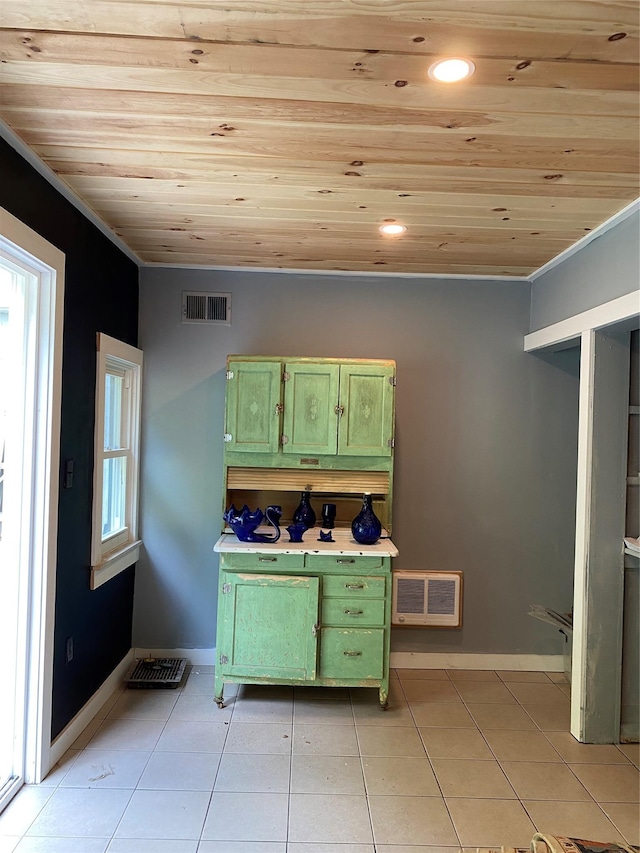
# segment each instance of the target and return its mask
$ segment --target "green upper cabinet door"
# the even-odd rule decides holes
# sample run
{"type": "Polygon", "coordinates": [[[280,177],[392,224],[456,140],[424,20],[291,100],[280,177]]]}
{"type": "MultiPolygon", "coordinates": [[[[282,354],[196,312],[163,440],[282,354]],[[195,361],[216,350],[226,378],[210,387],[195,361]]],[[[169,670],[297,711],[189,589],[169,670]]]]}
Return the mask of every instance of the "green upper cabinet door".
{"type": "Polygon", "coordinates": [[[280,402],[282,366],[280,362],[258,361],[240,361],[230,360],[228,365],[226,405],[226,432],[225,439],[228,449],[236,451],[273,453],[278,451],[280,433],[281,407],[280,402]]]}
{"type": "Polygon", "coordinates": [[[294,363],[285,365],[283,436],[282,453],[318,455],[335,455],[337,451],[337,413],[340,366],[336,364],[318,363],[294,363]]]}
{"type": "Polygon", "coordinates": [[[348,364],[340,367],[340,409],[342,413],[339,420],[338,441],[338,454],[350,456],[392,456],[394,397],[394,369],[392,365],[348,364]]]}

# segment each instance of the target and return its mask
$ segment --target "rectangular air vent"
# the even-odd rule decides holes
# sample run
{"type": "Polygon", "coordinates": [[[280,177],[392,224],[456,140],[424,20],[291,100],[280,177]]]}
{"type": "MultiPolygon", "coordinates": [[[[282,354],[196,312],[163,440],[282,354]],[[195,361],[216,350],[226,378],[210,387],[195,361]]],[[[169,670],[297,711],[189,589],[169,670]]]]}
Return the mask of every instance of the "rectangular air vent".
{"type": "Polygon", "coordinates": [[[182,323],[199,323],[231,325],[231,293],[194,292],[182,292],[182,323]]]}
{"type": "Polygon", "coordinates": [[[183,679],[188,662],[187,658],[147,658],[145,659],[136,659],[132,668],[125,680],[129,688],[167,688],[174,689],[178,687],[183,679]]]}
{"type": "Polygon", "coordinates": [[[462,623],[462,572],[413,571],[399,570],[393,572],[392,624],[400,626],[427,626],[460,627],[462,623]]]}

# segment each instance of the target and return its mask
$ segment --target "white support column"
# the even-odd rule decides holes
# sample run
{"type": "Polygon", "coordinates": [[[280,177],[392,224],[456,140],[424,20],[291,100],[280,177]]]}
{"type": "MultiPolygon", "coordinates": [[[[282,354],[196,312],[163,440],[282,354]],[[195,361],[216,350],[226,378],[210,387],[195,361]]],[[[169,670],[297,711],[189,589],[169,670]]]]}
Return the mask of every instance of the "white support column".
{"type": "Polygon", "coordinates": [[[626,477],[627,415],[629,380],[629,333],[600,331],[590,329],[581,334],[581,369],[580,380],[574,600],[574,624],[572,660],[571,733],[582,743],[611,743],[618,741],[620,724],[621,658],[624,572],[623,567],[623,548],[626,477]]]}

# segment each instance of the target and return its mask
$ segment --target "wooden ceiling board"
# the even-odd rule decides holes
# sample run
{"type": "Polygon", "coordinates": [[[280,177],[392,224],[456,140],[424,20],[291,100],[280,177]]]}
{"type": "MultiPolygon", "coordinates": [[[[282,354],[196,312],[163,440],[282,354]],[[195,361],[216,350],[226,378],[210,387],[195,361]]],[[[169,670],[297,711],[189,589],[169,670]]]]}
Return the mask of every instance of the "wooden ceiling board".
{"type": "Polygon", "coordinates": [[[145,263],[432,274],[527,276],[628,205],[638,194],[638,0],[508,0],[380,0],[366,4],[353,0],[249,0],[245,2],[130,0],[3,0],[0,34],[1,117],[145,263]],[[475,61],[476,73],[465,83],[446,85],[428,79],[428,64],[441,55],[467,55],[475,61]],[[409,229],[395,241],[380,235],[377,227],[387,219],[402,222],[409,229]]]}

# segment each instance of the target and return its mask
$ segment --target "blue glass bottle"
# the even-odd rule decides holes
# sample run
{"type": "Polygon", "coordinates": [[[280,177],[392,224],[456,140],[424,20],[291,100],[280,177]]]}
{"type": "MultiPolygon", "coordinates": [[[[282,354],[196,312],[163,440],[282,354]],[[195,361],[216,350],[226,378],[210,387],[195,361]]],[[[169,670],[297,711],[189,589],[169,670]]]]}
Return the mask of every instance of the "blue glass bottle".
{"type": "Polygon", "coordinates": [[[380,537],[382,529],[381,523],[375,514],[372,505],[372,497],[371,493],[364,493],[362,509],[354,519],[351,526],[353,538],[360,544],[369,545],[375,544],[380,537]]]}
{"type": "Polygon", "coordinates": [[[293,515],[293,522],[297,524],[301,523],[305,524],[307,528],[313,528],[316,522],[316,515],[310,502],[310,493],[304,490],[301,494],[301,501],[293,515]]]}

